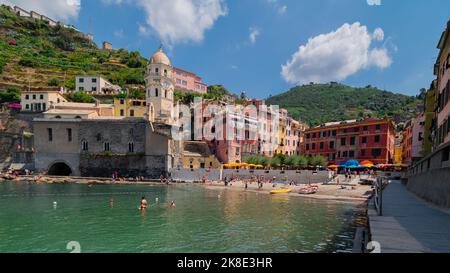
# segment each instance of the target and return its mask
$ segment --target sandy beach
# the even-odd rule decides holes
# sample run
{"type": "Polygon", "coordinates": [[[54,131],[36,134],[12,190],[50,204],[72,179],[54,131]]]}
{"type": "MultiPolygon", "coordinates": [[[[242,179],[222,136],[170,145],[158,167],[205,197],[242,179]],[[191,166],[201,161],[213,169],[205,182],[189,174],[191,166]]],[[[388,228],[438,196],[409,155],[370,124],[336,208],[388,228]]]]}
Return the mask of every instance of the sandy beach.
{"type": "MultiPolygon", "coordinates": [[[[205,184],[199,183],[170,183],[170,186],[194,186],[205,187],[211,189],[228,190],[254,192],[265,194],[270,194],[270,191],[277,189],[291,189],[291,192],[286,194],[276,194],[280,196],[290,196],[302,198],[309,198],[327,200],[363,202],[370,198],[373,192],[371,186],[363,185],[342,186],[334,184],[318,184],[318,189],[317,193],[308,195],[299,194],[298,191],[307,185],[290,186],[285,184],[277,183],[275,185],[270,183],[264,183],[262,189],[258,189],[258,184],[255,182],[249,182],[246,190],[244,181],[233,181],[227,186],[225,186],[224,182],[213,182],[209,181],[205,184]]],[[[130,184],[150,185],[161,184],[160,180],[130,181],[113,181],[108,178],[92,178],[70,177],[57,177],[41,176],[40,183],[55,184],[60,183],[95,184],[99,185],[104,184],[131,185],[130,184]]],[[[31,182],[35,183],[34,180],[34,176],[20,176],[20,181],[31,182]]],[[[0,182],[9,180],[0,178],[0,182]]]]}

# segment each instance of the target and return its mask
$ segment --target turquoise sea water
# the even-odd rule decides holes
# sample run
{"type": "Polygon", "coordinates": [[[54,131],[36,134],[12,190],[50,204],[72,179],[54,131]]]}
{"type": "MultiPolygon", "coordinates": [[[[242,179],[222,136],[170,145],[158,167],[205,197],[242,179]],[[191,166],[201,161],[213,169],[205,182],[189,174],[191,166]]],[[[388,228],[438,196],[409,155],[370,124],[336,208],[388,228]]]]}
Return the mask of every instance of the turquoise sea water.
{"type": "Polygon", "coordinates": [[[75,241],[80,243],[82,252],[142,252],[146,253],[153,252],[221,252],[322,252],[351,251],[356,208],[353,204],[332,202],[228,190],[208,189],[192,186],[104,185],[95,185],[91,186],[71,184],[53,185],[39,185],[23,182],[0,183],[0,252],[71,252],[65,248],[68,242],[75,241]],[[138,211],[141,195],[145,195],[150,205],[146,212],[138,211]],[[176,203],[176,209],[168,206],[173,199],[176,203]],[[159,203],[155,202],[155,197],[159,197],[159,203]]]}

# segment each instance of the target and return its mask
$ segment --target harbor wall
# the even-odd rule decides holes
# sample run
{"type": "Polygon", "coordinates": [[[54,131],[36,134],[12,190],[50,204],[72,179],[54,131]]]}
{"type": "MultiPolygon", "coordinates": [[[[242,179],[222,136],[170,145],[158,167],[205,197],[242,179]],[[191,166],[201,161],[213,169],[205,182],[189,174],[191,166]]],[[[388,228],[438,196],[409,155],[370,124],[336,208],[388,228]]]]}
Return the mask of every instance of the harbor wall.
{"type": "Polygon", "coordinates": [[[323,183],[328,182],[331,178],[331,173],[327,171],[308,171],[304,170],[302,171],[288,170],[284,171],[280,170],[235,170],[227,169],[223,170],[215,169],[172,169],[171,172],[172,177],[175,181],[196,182],[202,181],[203,176],[210,180],[218,181],[226,177],[230,178],[249,179],[255,176],[263,176],[265,180],[272,180],[277,183],[284,183],[292,181],[303,184],[312,183],[323,183]]]}

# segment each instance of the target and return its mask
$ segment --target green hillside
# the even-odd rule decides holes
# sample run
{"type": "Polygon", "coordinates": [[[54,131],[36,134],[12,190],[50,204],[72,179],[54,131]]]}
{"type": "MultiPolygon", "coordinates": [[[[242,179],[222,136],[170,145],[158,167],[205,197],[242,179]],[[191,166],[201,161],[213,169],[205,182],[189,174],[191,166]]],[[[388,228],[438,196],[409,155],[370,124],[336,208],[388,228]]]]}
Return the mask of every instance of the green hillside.
{"type": "Polygon", "coordinates": [[[396,94],[369,86],[362,88],[356,88],[336,83],[318,84],[306,85],[293,88],[287,92],[267,99],[267,104],[277,105],[288,110],[292,117],[306,122],[313,126],[328,122],[363,118],[364,117],[371,117],[378,118],[391,117],[397,122],[405,121],[414,116],[418,111],[419,99],[413,97],[400,94],[396,94]]]}
{"type": "Polygon", "coordinates": [[[19,17],[4,6],[0,6],[0,87],[11,86],[22,88],[30,86],[36,88],[58,87],[63,86],[73,89],[76,75],[101,75],[115,84],[119,84],[125,87],[143,88],[145,67],[148,61],[137,52],[129,52],[123,49],[111,51],[98,49],[96,45],[87,40],[82,33],[62,27],[49,27],[44,21],[19,17]]]}

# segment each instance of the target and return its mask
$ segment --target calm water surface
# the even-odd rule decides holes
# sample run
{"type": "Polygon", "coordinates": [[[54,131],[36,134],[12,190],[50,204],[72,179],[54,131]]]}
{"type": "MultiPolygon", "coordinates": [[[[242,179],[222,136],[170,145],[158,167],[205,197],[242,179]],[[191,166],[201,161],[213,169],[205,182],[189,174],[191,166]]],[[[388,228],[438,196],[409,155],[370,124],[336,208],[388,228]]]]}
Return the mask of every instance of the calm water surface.
{"type": "Polygon", "coordinates": [[[82,252],[236,252],[346,252],[352,250],[352,239],[354,234],[357,208],[353,204],[311,200],[307,199],[227,190],[210,190],[199,187],[187,186],[107,185],[95,185],[91,186],[70,184],[56,185],[39,185],[23,182],[0,183],[0,252],[70,252],[66,248],[68,241],[79,241],[82,252]],[[148,211],[140,212],[138,208],[142,195],[146,196],[150,204],[148,211]],[[176,208],[169,208],[169,202],[176,200],[176,208]],[[112,204],[108,201],[111,197],[115,200],[112,204]],[[155,202],[155,197],[159,197],[159,203],[155,202]],[[55,208],[52,202],[58,202],[55,208]]]}

